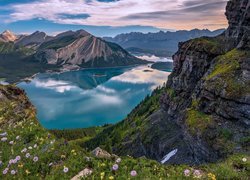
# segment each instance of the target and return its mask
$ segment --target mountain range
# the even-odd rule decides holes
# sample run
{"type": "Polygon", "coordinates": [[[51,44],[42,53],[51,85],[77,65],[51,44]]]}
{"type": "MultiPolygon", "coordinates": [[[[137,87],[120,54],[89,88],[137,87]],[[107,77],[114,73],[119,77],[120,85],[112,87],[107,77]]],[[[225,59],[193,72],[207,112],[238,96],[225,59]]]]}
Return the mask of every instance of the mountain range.
{"type": "MultiPolygon", "coordinates": [[[[21,35],[17,36],[9,31],[6,31],[0,35],[0,65],[6,70],[0,73],[4,77],[8,77],[9,72],[4,72],[9,70],[11,65],[8,61],[23,66],[31,65],[40,72],[38,69],[51,70],[73,70],[83,68],[111,67],[144,64],[148,61],[141,60],[130,54],[120,46],[114,43],[108,42],[100,38],[94,36],[83,30],[79,30],[77,31],[69,31],[61,33],[53,37],[47,35],[43,32],[38,31],[28,35],[21,35]]],[[[21,72],[22,75],[27,72],[21,72]]],[[[16,76],[20,76],[17,72],[16,76]]]]}
{"type": "Polygon", "coordinates": [[[102,38],[108,41],[113,42],[118,44],[130,52],[135,54],[140,53],[147,54],[151,54],[162,57],[171,56],[178,50],[178,43],[192,39],[201,37],[205,36],[212,37],[216,36],[224,32],[225,30],[226,29],[221,29],[213,31],[212,31],[205,29],[201,30],[197,29],[194,29],[189,31],[185,30],[178,31],[174,32],[166,31],[168,32],[161,31],[157,33],[148,33],[146,34],[138,32],[133,32],[125,34],[121,34],[114,37],[114,38],[110,37],[106,37],[102,38]]]}

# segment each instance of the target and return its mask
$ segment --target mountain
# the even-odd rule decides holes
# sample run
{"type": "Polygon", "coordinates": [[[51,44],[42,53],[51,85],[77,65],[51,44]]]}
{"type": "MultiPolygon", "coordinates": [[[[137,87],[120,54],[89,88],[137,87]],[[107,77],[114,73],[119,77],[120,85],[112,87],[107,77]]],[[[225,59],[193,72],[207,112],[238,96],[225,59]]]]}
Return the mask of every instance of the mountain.
{"type": "Polygon", "coordinates": [[[31,47],[35,48],[39,47],[42,43],[52,38],[53,37],[48,36],[46,33],[38,31],[35,32],[30,35],[24,35],[19,38],[15,43],[17,46],[23,46],[33,48],[31,47]]]}
{"type": "Polygon", "coordinates": [[[161,31],[157,33],[150,33],[144,34],[139,32],[135,32],[124,34],[117,35],[115,38],[107,37],[102,38],[108,41],[113,42],[118,44],[130,52],[135,53],[144,53],[153,54],[159,56],[170,56],[174,54],[178,49],[178,43],[181,42],[189,40],[195,38],[206,36],[212,37],[220,34],[224,32],[225,29],[221,29],[213,31],[208,30],[206,29],[202,30],[196,29],[194,29],[190,31],[182,30],[183,31],[169,32],[170,31],[165,32],[161,31]]]}
{"type": "Polygon", "coordinates": [[[131,55],[126,51],[116,44],[108,42],[94,36],[83,30],[81,30],[74,32],[70,31],[60,34],[53,38],[41,44],[37,52],[34,56],[37,61],[50,64],[55,64],[61,66],[75,66],[88,68],[89,67],[105,67],[124,66],[137,64],[141,64],[146,62],[139,59],[131,55]]]}
{"type": "Polygon", "coordinates": [[[1,69],[0,76],[12,83],[33,75],[34,74],[50,70],[53,71],[57,71],[74,70],[82,68],[110,67],[135,65],[148,63],[148,62],[137,58],[133,56],[116,44],[108,42],[94,36],[83,30],[77,31],[69,31],[56,35],[58,36],[52,37],[47,35],[43,32],[38,31],[30,35],[23,35],[21,36],[13,42],[6,41],[7,38],[14,40],[10,32],[3,33],[1,37],[5,37],[5,41],[0,41],[0,65],[1,69]],[[29,71],[26,71],[28,67],[29,71]]]}
{"type": "Polygon", "coordinates": [[[17,38],[17,36],[15,34],[8,30],[4,31],[1,35],[0,33],[0,42],[14,42],[17,38]]]}
{"type": "Polygon", "coordinates": [[[107,146],[107,141],[112,148],[112,152],[119,155],[129,155],[133,157],[145,157],[169,164],[187,164],[194,165],[208,163],[213,163],[240,153],[248,156],[250,148],[249,140],[250,134],[250,49],[250,1],[244,0],[232,0],[227,3],[226,14],[229,24],[228,29],[221,35],[214,37],[203,37],[180,43],[179,48],[173,57],[174,61],[174,67],[173,71],[169,77],[165,86],[154,91],[151,97],[148,97],[131,112],[126,119],[121,122],[106,129],[94,138],[83,144],[91,149],[98,146],[107,146]],[[166,162],[163,160],[171,154],[172,157],[166,162]]]}

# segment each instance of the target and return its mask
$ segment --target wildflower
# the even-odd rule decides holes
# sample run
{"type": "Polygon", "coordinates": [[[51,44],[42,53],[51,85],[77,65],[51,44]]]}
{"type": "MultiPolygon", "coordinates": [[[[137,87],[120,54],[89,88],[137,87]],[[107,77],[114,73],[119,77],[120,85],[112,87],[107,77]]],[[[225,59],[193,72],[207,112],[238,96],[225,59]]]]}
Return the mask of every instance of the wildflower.
{"type": "Polygon", "coordinates": [[[18,167],[21,168],[23,167],[23,164],[19,164],[18,167]]]}
{"type": "Polygon", "coordinates": [[[13,162],[13,160],[11,158],[9,161],[9,164],[12,164],[13,162]]]}
{"type": "Polygon", "coordinates": [[[112,176],[109,177],[110,180],[114,180],[114,177],[112,176]]]}
{"type": "Polygon", "coordinates": [[[30,173],[30,172],[27,168],[25,172],[28,176],[30,173]]]}
{"type": "Polygon", "coordinates": [[[100,172],[101,179],[104,179],[105,173],[106,172],[102,172],[101,174],[100,172]]]}
{"type": "Polygon", "coordinates": [[[3,171],[4,176],[6,174],[7,174],[9,169],[7,168],[6,167],[3,171]]]}
{"type": "Polygon", "coordinates": [[[118,164],[114,164],[112,168],[113,171],[117,171],[119,167],[118,164]]]}
{"type": "Polygon", "coordinates": [[[15,170],[11,170],[11,174],[14,175],[16,174],[16,171],[15,170]]]}
{"type": "Polygon", "coordinates": [[[75,152],[74,148],[72,151],[71,149],[71,153],[74,153],[75,152]]]}
{"type": "Polygon", "coordinates": [[[27,151],[27,148],[25,148],[20,152],[23,153],[27,151]]]}
{"type": "Polygon", "coordinates": [[[25,157],[28,158],[30,157],[30,153],[26,153],[25,157]]]}
{"type": "Polygon", "coordinates": [[[201,170],[194,170],[193,175],[195,178],[200,178],[202,175],[200,171],[201,170]]]}
{"type": "Polygon", "coordinates": [[[104,163],[103,163],[99,166],[104,167],[107,165],[104,163]]]}
{"type": "Polygon", "coordinates": [[[208,173],[208,178],[212,180],[216,180],[216,176],[214,174],[210,173],[208,173]]]}
{"type": "Polygon", "coordinates": [[[52,161],[50,164],[49,162],[49,166],[52,166],[53,165],[52,161]]]}
{"type": "Polygon", "coordinates": [[[16,158],[14,158],[18,161],[22,159],[21,158],[20,156],[16,156],[16,158]]]}
{"type": "Polygon", "coordinates": [[[34,162],[37,162],[38,161],[38,157],[36,155],[33,159],[34,162]]]}
{"type": "Polygon", "coordinates": [[[184,170],[184,175],[188,177],[189,175],[190,177],[190,173],[191,173],[189,169],[185,169],[187,170],[184,170]]]}
{"type": "Polygon", "coordinates": [[[7,141],[7,137],[2,137],[4,138],[1,138],[2,143],[3,142],[7,141]]]}
{"type": "Polygon", "coordinates": [[[116,161],[116,163],[120,163],[121,162],[121,158],[118,158],[116,161]]]}
{"type": "Polygon", "coordinates": [[[13,145],[14,143],[14,141],[10,141],[9,144],[13,145]]]}
{"type": "Polygon", "coordinates": [[[36,144],[32,147],[37,148],[37,144],[36,144]]]}
{"type": "Polygon", "coordinates": [[[65,155],[61,155],[62,160],[63,159],[67,157],[65,155]]]}
{"type": "Polygon", "coordinates": [[[68,167],[64,166],[63,172],[66,173],[69,171],[68,167]]]}
{"type": "Polygon", "coordinates": [[[247,162],[247,158],[242,158],[243,163],[244,162],[247,162]]]}
{"type": "Polygon", "coordinates": [[[7,132],[3,132],[5,133],[1,133],[0,136],[3,136],[1,137],[6,136],[7,136],[7,132]]]}
{"type": "Polygon", "coordinates": [[[16,140],[19,140],[20,138],[20,136],[16,136],[16,140]]]}
{"type": "Polygon", "coordinates": [[[30,150],[34,149],[30,146],[27,148],[30,150]]]}
{"type": "Polygon", "coordinates": [[[137,176],[137,172],[134,170],[132,170],[130,174],[130,175],[134,177],[137,176]]]}
{"type": "Polygon", "coordinates": [[[17,160],[16,159],[12,159],[12,163],[15,164],[17,163],[17,160]]]}

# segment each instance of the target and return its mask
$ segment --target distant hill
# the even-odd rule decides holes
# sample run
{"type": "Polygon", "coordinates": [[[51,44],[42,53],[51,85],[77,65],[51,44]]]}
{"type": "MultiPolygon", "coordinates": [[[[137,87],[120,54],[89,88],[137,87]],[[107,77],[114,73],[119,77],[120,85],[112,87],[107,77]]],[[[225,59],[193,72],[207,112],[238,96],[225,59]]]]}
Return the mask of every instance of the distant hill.
{"type": "Polygon", "coordinates": [[[150,33],[144,34],[139,32],[135,32],[124,34],[117,35],[117,36],[113,38],[111,37],[104,37],[103,39],[107,41],[113,42],[118,44],[130,52],[135,53],[144,53],[152,54],[163,57],[166,56],[170,56],[174,54],[178,49],[178,43],[181,42],[200,37],[205,36],[211,37],[216,36],[224,32],[225,30],[226,29],[221,29],[213,31],[208,30],[206,29],[202,30],[196,29],[192,29],[194,30],[187,31],[185,30],[173,32],[168,32],[170,31],[165,32],[161,31],[157,33],[150,33]]]}

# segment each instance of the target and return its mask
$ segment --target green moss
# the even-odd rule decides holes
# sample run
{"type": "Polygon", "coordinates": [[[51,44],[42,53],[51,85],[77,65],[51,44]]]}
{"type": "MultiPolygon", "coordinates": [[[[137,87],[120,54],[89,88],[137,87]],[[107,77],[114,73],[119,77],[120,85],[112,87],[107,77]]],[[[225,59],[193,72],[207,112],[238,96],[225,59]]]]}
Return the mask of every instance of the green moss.
{"type": "Polygon", "coordinates": [[[187,116],[186,123],[189,128],[189,130],[192,132],[190,133],[196,134],[198,130],[199,131],[203,133],[207,127],[213,123],[212,117],[204,113],[194,109],[189,109],[187,112],[187,116]]]}
{"type": "Polygon", "coordinates": [[[207,86],[209,86],[213,87],[218,91],[226,90],[227,95],[231,97],[231,96],[236,97],[244,96],[246,94],[250,93],[250,81],[248,80],[242,81],[240,77],[241,76],[240,67],[240,61],[250,57],[250,53],[246,51],[243,51],[235,49],[223,55],[218,57],[215,62],[215,66],[213,70],[205,79],[207,82],[207,86]]]}

